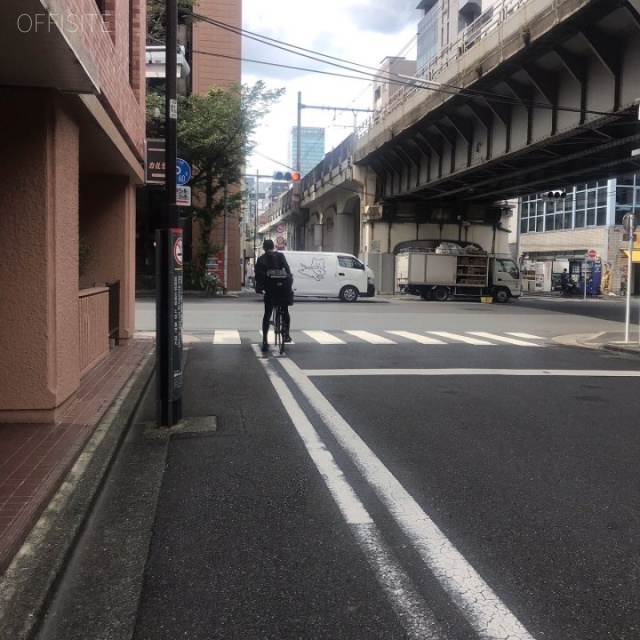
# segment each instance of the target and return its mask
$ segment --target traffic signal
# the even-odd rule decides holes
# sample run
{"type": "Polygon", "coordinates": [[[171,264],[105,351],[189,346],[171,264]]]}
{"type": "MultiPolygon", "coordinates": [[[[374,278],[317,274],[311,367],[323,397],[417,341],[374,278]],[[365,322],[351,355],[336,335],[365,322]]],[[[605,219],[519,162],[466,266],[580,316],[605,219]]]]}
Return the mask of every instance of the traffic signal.
{"type": "Polygon", "coordinates": [[[558,190],[553,190],[555,191],[550,191],[544,194],[543,195],[543,199],[549,202],[560,202],[566,200],[566,192],[558,190]]]}
{"type": "Polygon", "coordinates": [[[300,172],[296,171],[286,172],[281,171],[277,171],[273,173],[273,179],[279,181],[283,181],[296,182],[300,180],[301,176],[300,172]]]}

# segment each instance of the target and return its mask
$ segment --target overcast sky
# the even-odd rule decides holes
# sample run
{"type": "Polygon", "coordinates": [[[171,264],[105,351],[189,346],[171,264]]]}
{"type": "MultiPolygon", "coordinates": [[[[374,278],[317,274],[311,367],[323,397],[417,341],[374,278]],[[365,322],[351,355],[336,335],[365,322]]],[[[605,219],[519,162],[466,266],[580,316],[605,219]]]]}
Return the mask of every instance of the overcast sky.
{"type": "MultiPolygon", "coordinates": [[[[415,9],[419,0],[322,0],[316,3],[292,2],[285,0],[243,0],[243,30],[277,41],[267,45],[249,37],[243,38],[243,83],[251,84],[261,78],[269,89],[286,88],[286,93],[262,124],[255,137],[259,146],[248,162],[248,172],[269,175],[276,169],[287,168],[288,142],[291,130],[297,123],[298,91],[303,105],[310,107],[301,110],[301,126],[324,127],[326,140],[325,154],[336,146],[353,131],[354,113],[343,108],[371,108],[374,100],[371,79],[384,57],[400,55],[415,60],[415,37],[422,12],[415,9]],[[298,55],[278,47],[278,42],[305,50],[298,55]],[[369,77],[354,73],[353,69],[362,69],[369,77]],[[334,75],[359,76],[365,79],[344,78],[334,75]],[[347,69],[332,66],[329,62],[347,67],[347,69]],[[252,63],[246,60],[256,60],[267,64],[252,63]],[[311,109],[312,106],[332,109],[311,109]]],[[[368,116],[360,112],[357,116],[359,124],[368,116]]]]}

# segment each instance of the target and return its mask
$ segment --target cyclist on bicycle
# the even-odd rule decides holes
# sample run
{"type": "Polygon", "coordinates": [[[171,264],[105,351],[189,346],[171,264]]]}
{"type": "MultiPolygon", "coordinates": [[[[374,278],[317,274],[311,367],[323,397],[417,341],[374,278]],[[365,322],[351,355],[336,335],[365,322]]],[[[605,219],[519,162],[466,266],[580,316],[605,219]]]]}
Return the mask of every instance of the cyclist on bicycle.
{"type": "Polygon", "coordinates": [[[283,320],[284,342],[292,342],[289,335],[290,325],[290,316],[288,307],[293,304],[292,277],[289,265],[284,255],[275,251],[273,240],[265,239],[263,244],[264,254],[257,259],[255,266],[256,293],[264,293],[264,312],[262,324],[262,332],[263,338],[262,351],[268,351],[268,333],[271,316],[275,306],[280,307],[283,320]],[[287,274],[285,287],[281,279],[279,283],[268,277],[268,270],[284,270],[287,274]]]}

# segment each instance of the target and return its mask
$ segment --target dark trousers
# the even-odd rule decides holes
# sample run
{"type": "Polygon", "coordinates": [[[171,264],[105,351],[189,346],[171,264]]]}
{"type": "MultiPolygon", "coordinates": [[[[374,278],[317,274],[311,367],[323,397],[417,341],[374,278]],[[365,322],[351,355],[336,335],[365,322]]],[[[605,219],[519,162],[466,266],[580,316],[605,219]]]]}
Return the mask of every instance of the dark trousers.
{"type": "Polygon", "coordinates": [[[277,300],[273,300],[267,295],[265,295],[264,304],[264,312],[262,326],[263,342],[268,342],[268,332],[272,314],[275,306],[281,306],[283,325],[285,335],[289,335],[290,323],[290,316],[288,306],[288,304],[282,304],[277,300]]]}

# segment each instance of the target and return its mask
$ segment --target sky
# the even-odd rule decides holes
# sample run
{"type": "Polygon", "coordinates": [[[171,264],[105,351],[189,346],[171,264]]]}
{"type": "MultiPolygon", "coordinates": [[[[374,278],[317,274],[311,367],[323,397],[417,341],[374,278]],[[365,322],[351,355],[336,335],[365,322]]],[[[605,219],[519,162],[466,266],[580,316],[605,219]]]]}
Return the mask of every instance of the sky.
{"type": "Polygon", "coordinates": [[[359,125],[371,114],[348,111],[353,108],[370,109],[373,103],[372,77],[386,56],[400,56],[415,60],[417,28],[422,12],[416,9],[419,0],[322,0],[312,3],[303,0],[297,3],[286,0],[243,0],[243,48],[242,83],[252,85],[258,80],[264,81],[268,89],[286,88],[286,92],[261,123],[254,136],[257,145],[255,153],[248,159],[247,172],[251,174],[270,175],[276,170],[295,168],[287,166],[290,130],[297,125],[299,91],[302,105],[308,105],[301,110],[301,127],[325,127],[325,154],[334,148],[353,131],[356,117],[359,125]],[[271,39],[268,44],[256,40],[260,36],[271,39]],[[302,56],[291,52],[292,47],[297,47],[302,56]]]}

